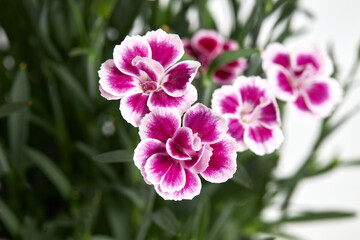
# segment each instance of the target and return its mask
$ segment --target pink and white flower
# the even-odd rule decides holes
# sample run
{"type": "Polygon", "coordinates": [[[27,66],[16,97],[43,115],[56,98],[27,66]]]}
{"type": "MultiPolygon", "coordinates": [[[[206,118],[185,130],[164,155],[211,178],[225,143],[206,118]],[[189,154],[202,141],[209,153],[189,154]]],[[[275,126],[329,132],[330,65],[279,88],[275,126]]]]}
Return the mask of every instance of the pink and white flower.
{"type": "Polygon", "coordinates": [[[125,120],[132,124],[133,126],[138,127],[142,118],[155,108],[169,108],[181,114],[189,108],[197,99],[197,90],[191,83],[195,76],[200,65],[198,61],[183,61],[176,63],[184,54],[184,50],[182,42],[178,35],[174,34],[168,34],[159,28],[157,31],[150,31],[144,36],[127,36],[120,45],[116,46],[113,53],[113,59],[110,59],[103,63],[99,71],[100,82],[100,91],[102,96],[108,100],[121,99],[120,106],[121,113],[125,120]]]}
{"type": "Polygon", "coordinates": [[[308,45],[299,46],[290,54],[285,47],[277,43],[273,43],[268,46],[262,54],[262,65],[276,97],[284,101],[291,102],[301,111],[318,117],[327,117],[333,110],[337,103],[341,102],[342,96],[342,89],[338,82],[330,76],[333,71],[333,67],[327,54],[319,50],[316,46],[308,45]]]}
{"type": "Polygon", "coordinates": [[[160,196],[167,200],[176,200],[191,199],[200,193],[201,187],[200,175],[206,180],[210,182],[217,183],[225,182],[232,177],[236,170],[236,144],[234,140],[226,134],[227,129],[226,120],[202,104],[196,104],[185,113],[181,125],[181,116],[176,112],[166,109],[156,108],[142,119],[139,129],[139,133],[141,141],[135,150],[134,157],[135,164],[140,170],[146,182],[153,185],[160,196]]]}
{"type": "Polygon", "coordinates": [[[242,151],[249,149],[257,155],[263,155],[272,152],[280,146],[283,141],[284,137],[280,127],[281,124],[278,105],[265,80],[258,77],[246,77],[242,76],[236,79],[232,86],[224,86],[214,91],[212,99],[212,109],[220,114],[227,120],[228,130],[228,134],[236,140],[237,144],[237,151],[242,151]]]}
{"type": "MultiPolygon", "coordinates": [[[[227,51],[237,50],[239,47],[236,41],[223,38],[220,34],[213,30],[200,30],[190,39],[183,39],[183,43],[185,48],[185,53],[197,59],[201,63],[202,69],[206,72],[211,61],[215,59],[219,55],[227,51]]],[[[224,65],[215,70],[213,77],[214,82],[223,85],[227,84],[231,84],[237,76],[247,69],[247,63],[245,58],[238,58],[237,60],[230,63],[224,65]]]]}

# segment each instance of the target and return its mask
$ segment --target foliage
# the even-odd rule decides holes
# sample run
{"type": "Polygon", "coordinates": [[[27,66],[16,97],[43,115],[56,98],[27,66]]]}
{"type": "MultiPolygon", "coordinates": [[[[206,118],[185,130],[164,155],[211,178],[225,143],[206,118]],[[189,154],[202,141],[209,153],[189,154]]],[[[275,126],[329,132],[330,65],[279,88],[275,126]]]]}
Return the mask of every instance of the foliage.
{"type": "MultiPolygon", "coordinates": [[[[271,239],[280,236],[291,239],[281,228],[283,223],[349,217],[354,213],[337,211],[288,213],[292,195],[301,180],[324,173],[344,164],[337,158],[327,166],[319,166],[315,155],[324,140],[349,118],[349,115],[334,124],[328,118],[324,120],[315,145],[304,164],[292,177],[285,179],[276,179],[273,174],[279,160],[278,152],[260,158],[248,151],[238,155],[238,170],[233,180],[217,185],[203,183],[202,193],[192,201],[172,202],[157,197],[152,187],[145,184],[138,170],[132,162],[132,153],[139,140],[136,129],[123,120],[118,111],[118,101],[108,102],[99,96],[97,72],[102,62],[111,57],[114,45],[119,43],[131,32],[137,31],[142,34],[151,29],[164,28],[185,37],[191,36],[191,23],[187,17],[190,11],[197,12],[199,28],[216,28],[216,22],[208,9],[207,0],[187,1],[172,1],[164,5],[160,1],[122,0],[1,0],[0,25],[6,33],[10,46],[0,50],[1,63],[12,58],[16,65],[0,65],[0,169],[1,195],[0,236],[5,239],[86,239],[97,240],[130,239],[259,239],[259,233],[265,233],[271,239]],[[285,195],[282,205],[283,215],[275,222],[267,222],[261,216],[278,195],[285,195]]],[[[245,75],[262,75],[259,53],[258,36],[264,22],[271,16],[276,17],[268,42],[283,41],[297,33],[291,26],[292,17],[300,12],[297,0],[257,0],[245,23],[237,20],[242,1],[229,0],[233,13],[233,27],[230,35],[243,49],[222,54],[211,63],[209,73],[215,68],[238,57],[249,57],[249,68],[245,75]]],[[[200,99],[206,99],[206,90],[201,92],[208,81],[196,80],[195,84],[199,90],[200,99]]],[[[348,81],[347,90],[352,82],[348,81]]]]}

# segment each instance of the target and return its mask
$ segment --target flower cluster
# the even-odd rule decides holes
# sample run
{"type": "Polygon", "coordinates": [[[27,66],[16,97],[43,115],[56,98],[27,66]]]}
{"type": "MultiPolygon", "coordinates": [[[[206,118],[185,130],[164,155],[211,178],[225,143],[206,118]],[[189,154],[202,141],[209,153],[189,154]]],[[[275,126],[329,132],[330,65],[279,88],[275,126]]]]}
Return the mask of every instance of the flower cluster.
{"type": "MultiPolygon", "coordinates": [[[[190,39],[183,39],[184,46],[186,54],[193,57],[198,60],[201,64],[202,69],[206,72],[211,61],[224,52],[239,49],[238,44],[236,41],[224,38],[215,31],[213,30],[200,30],[190,39]]],[[[247,69],[247,63],[245,58],[239,58],[234,61],[224,65],[215,70],[213,77],[213,81],[221,85],[231,84],[243,71],[247,69]]]]}
{"type": "Polygon", "coordinates": [[[254,76],[249,77],[239,76],[247,66],[245,59],[240,59],[222,66],[215,71],[213,78],[215,82],[224,85],[214,91],[211,103],[211,109],[199,103],[191,106],[197,99],[197,89],[191,84],[200,66],[206,71],[212,60],[225,51],[237,49],[238,45],[235,41],[223,39],[216,31],[202,30],[195,34],[191,40],[187,39],[181,40],[178,35],[167,33],[160,29],[148,33],[144,36],[136,36],[126,37],[121,44],[115,47],[112,59],[106,61],[99,70],[101,95],[109,100],[120,99],[120,111],[125,120],[139,128],[140,142],[134,152],[134,163],[139,169],[146,183],[154,186],[157,193],[165,199],[177,200],[190,199],[199,194],[201,189],[201,177],[209,182],[218,183],[224,182],[231,178],[236,170],[236,152],[248,149],[258,155],[268,154],[279,148],[284,139],[281,127],[280,112],[275,97],[285,101],[293,102],[300,110],[321,117],[328,116],[341,98],[342,91],[338,83],[330,77],[332,67],[329,58],[314,46],[300,47],[290,55],[281,44],[270,44],[262,55],[263,67],[267,80],[254,76]],[[184,53],[184,46],[187,53],[200,61],[184,61],[178,62],[184,53]]]}
{"type": "Polygon", "coordinates": [[[262,67],[273,90],[276,97],[284,101],[293,103],[298,109],[305,113],[320,117],[325,117],[329,115],[342,97],[342,89],[338,82],[329,76],[333,71],[333,67],[328,56],[316,47],[311,45],[305,45],[299,46],[290,54],[288,50],[283,46],[277,43],[273,43],[268,46],[262,55],[262,67]]]}

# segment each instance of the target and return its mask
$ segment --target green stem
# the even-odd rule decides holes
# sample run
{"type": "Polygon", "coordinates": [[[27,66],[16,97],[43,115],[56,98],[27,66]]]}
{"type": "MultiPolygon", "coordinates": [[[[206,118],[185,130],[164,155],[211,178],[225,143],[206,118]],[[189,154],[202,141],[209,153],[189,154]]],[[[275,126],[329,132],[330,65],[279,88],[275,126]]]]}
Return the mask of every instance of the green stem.
{"type": "Polygon", "coordinates": [[[203,93],[202,103],[207,106],[210,107],[210,102],[211,98],[214,88],[214,84],[212,80],[211,80],[207,74],[206,73],[203,77],[203,86],[205,87],[205,91],[203,93]]]}
{"type": "Polygon", "coordinates": [[[155,191],[151,186],[150,188],[149,195],[147,203],[143,220],[141,224],[141,226],[136,237],[136,240],[144,240],[146,236],[149,226],[150,228],[151,220],[151,216],[155,199],[155,191]]]}

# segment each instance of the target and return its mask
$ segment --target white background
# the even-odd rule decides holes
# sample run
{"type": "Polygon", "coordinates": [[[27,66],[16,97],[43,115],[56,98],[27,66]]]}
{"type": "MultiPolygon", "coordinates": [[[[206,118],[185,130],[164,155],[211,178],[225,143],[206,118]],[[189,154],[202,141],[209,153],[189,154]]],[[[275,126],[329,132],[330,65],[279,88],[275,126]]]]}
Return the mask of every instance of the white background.
{"type": "MultiPolygon", "coordinates": [[[[306,33],[300,36],[292,38],[285,42],[286,46],[290,48],[302,42],[314,43],[325,49],[330,43],[334,49],[336,60],[339,66],[339,81],[343,83],[350,69],[356,58],[358,47],[360,43],[360,1],[356,0],[300,0],[300,6],[314,14],[315,18],[310,22],[303,13],[295,15],[293,26],[297,28],[306,28],[306,33]]],[[[298,187],[292,201],[292,211],[311,210],[339,210],[354,211],[360,215],[360,166],[336,169],[330,173],[303,181],[298,187]]],[[[277,176],[289,176],[301,165],[309,150],[319,129],[319,121],[301,116],[294,109],[287,107],[283,128],[286,138],[281,150],[281,160],[276,172],[277,176]]],[[[356,217],[344,220],[324,221],[299,224],[289,224],[285,226],[285,231],[307,240],[360,240],[360,216],[356,217]]],[[[320,150],[319,160],[324,164],[328,163],[334,156],[338,156],[344,161],[360,159],[360,142],[358,138],[360,134],[360,113],[332,135],[320,150]]],[[[231,18],[231,13],[223,0],[212,0],[210,4],[210,10],[217,17],[219,29],[222,34],[227,35],[232,26],[228,24],[231,18]]],[[[356,87],[345,100],[335,116],[335,120],[355,106],[360,103],[360,88],[356,87]]],[[[255,1],[251,0],[242,0],[241,20],[245,20],[255,1]]],[[[264,44],[271,29],[271,20],[263,28],[260,35],[260,43],[264,44]]],[[[280,213],[275,208],[266,212],[265,217],[271,218],[280,213]]],[[[357,78],[357,86],[360,86],[360,78],[358,73],[357,78]]]]}

